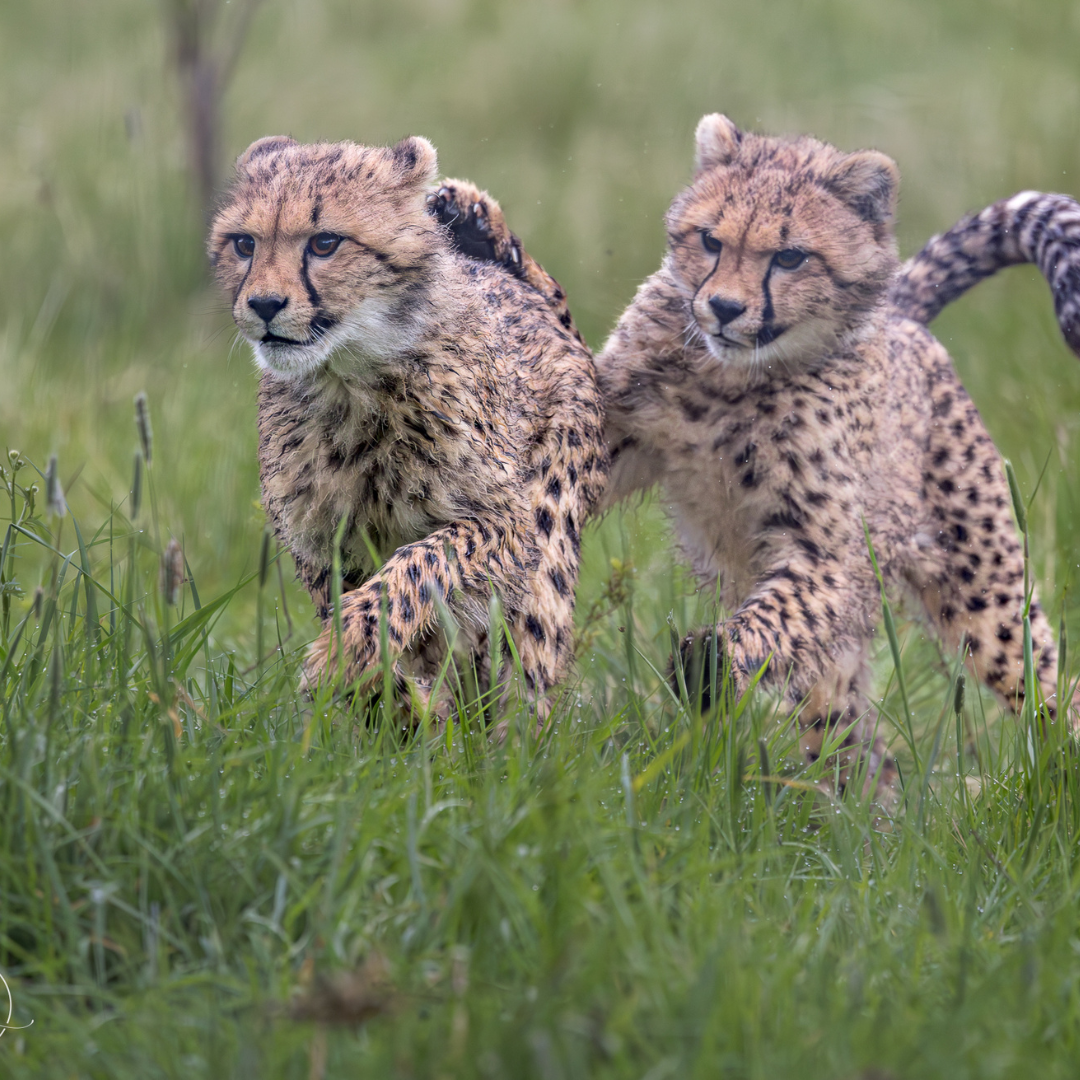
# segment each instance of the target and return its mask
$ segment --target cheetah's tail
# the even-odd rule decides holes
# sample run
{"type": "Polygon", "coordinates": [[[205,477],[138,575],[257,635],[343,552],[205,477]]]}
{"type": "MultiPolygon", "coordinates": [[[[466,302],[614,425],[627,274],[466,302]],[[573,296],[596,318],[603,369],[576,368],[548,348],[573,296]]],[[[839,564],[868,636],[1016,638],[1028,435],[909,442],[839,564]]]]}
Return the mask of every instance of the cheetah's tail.
{"type": "Polygon", "coordinates": [[[905,263],[890,290],[889,301],[902,315],[924,324],[931,322],[943,308],[979,282],[1007,266],[1023,263],[1036,263],[1051,286],[1059,327],[1072,350],[1080,356],[1080,203],[1068,195],[1025,191],[993,204],[977,214],[967,216],[943,234],[932,237],[919,253],[905,263]]]}

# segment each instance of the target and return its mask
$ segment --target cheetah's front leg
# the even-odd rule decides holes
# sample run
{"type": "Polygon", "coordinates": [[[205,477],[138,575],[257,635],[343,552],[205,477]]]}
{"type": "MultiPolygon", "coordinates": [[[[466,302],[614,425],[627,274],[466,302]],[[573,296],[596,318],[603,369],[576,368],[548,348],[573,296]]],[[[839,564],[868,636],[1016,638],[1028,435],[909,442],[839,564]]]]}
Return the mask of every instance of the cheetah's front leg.
{"type": "MultiPolygon", "coordinates": [[[[397,656],[436,624],[440,602],[463,619],[482,626],[487,620],[487,598],[493,589],[512,607],[521,593],[531,557],[528,546],[503,527],[478,521],[462,521],[442,528],[422,541],[399,548],[376,575],[341,598],[341,612],[343,664],[341,668],[346,684],[370,682],[381,670],[380,617],[384,610],[387,623],[387,640],[391,653],[397,656]]],[[[333,625],[328,625],[312,645],[305,666],[305,683],[311,687],[339,668],[338,647],[333,625]]]]}
{"type": "MultiPolygon", "coordinates": [[[[789,707],[799,706],[800,746],[809,762],[818,761],[827,742],[834,745],[840,732],[839,749],[828,760],[838,771],[838,788],[843,793],[857,770],[865,774],[863,791],[874,793],[878,801],[889,804],[897,771],[881,737],[875,733],[876,716],[866,698],[867,654],[875,614],[864,598],[876,596],[874,581],[855,580],[859,570],[826,574],[796,558],[774,568],[732,617],[713,628],[696,632],[683,641],[680,657],[692,694],[702,685],[708,690],[709,665],[704,662],[709,644],[715,639],[723,652],[716,669],[729,668],[733,691],[740,696],[763,667],[762,683],[781,687],[789,707]]],[[[709,705],[707,691],[702,702],[709,705]]]]}

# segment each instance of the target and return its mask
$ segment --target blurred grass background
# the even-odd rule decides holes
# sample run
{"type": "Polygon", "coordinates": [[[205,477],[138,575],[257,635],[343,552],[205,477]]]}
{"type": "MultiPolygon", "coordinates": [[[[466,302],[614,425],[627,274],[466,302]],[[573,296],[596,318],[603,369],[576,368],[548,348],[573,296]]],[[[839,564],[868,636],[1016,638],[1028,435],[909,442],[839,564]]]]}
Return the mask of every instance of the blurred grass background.
{"type": "MultiPolygon", "coordinates": [[[[919,750],[902,753],[909,808],[890,832],[856,799],[831,806],[766,778],[801,776],[794,739],[759,698],[738,722],[703,725],[656,689],[669,643],[668,611],[684,629],[707,607],[672,559],[663,516],[653,502],[612,514],[587,535],[580,610],[588,642],[549,739],[494,744],[476,732],[407,740],[292,694],[303,635],[293,637],[282,661],[248,668],[277,587],[226,592],[257,565],[262,527],[255,461],[254,372],[204,268],[204,214],[190,176],[164,0],[0,0],[0,440],[40,466],[57,451],[71,511],[86,538],[128,494],[135,437],[131,398],[145,388],[154,422],[153,523],[138,545],[120,513],[90,550],[97,579],[129,599],[96,619],[79,577],[23,535],[11,565],[21,587],[0,668],[0,964],[15,983],[16,1022],[37,1025],[0,1043],[0,1075],[44,1077],[483,1076],[671,1076],[920,1078],[1075,1076],[1080,1055],[1077,838],[1080,834],[1080,771],[1054,742],[1035,754],[1032,730],[986,718],[971,691],[954,737],[950,672],[926,639],[905,631],[905,671],[919,750]],[[351,968],[374,949],[386,954],[405,1003],[381,1023],[331,1035],[277,1022],[281,1003],[319,972],[351,968]],[[225,594],[215,640],[185,605],[171,655],[153,551],[170,531],[181,538],[204,601],[225,594]],[[610,562],[630,555],[638,573],[620,578],[610,562]],[[29,606],[37,582],[44,584],[44,617],[29,606]]],[[[1080,191],[1080,6],[1060,0],[854,0],[729,2],[263,0],[224,100],[226,159],[263,134],[385,143],[419,132],[439,146],[443,170],[489,187],[532,252],[565,284],[584,334],[596,347],[663,251],[662,211],[690,173],[692,131],[701,113],[721,109],[747,128],[811,132],[844,147],[876,146],[897,158],[903,174],[900,237],[904,255],[966,211],[1023,188],[1080,191]]],[[[1053,614],[1080,561],[1079,366],[1059,339],[1045,282],[1025,267],[981,286],[934,325],[1027,493],[1048,463],[1030,518],[1038,576],[1053,614]]],[[[880,665],[885,717],[900,715],[895,676],[887,657],[880,665]]],[[[309,601],[293,588],[291,609],[313,631],[309,601]]]]}
{"type": "MultiPolygon", "coordinates": [[[[663,252],[662,212],[690,172],[692,132],[701,113],[722,109],[743,125],[772,132],[808,131],[848,149],[874,145],[897,158],[903,174],[899,233],[905,255],[966,211],[1022,188],[1080,191],[1080,6],[1069,0],[850,0],[738,2],[561,0],[516,4],[480,0],[267,0],[259,7],[223,105],[226,162],[259,135],[286,132],[301,140],[348,138],[378,144],[419,132],[435,141],[444,173],[469,177],[494,192],[530,249],[566,286],[579,324],[595,348],[663,252]]],[[[92,517],[127,493],[133,438],[130,402],[145,387],[157,424],[159,492],[203,590],[212,593],[231,583],[258,556],[253,375],[246,348],[236,348],[227,309],[209,282],[202,250],[204,222],[186,167],[180,100],[162,4],[136,0],[46,0],[0,8],[0,237],[0,441],[39,462],[56,450],[77,512],[92,517]]],[[[1080,518],[1080,367],[1059,340],[1047,290],[1037,274],[1025,268],[1003,274],[948,311],[936,325],[1003,452],[1014,459],[1028,492],[1050,457],[1033,516],[1039,577],[1051,608],[1073,571],[1080,518]]],[[[657,513],[645,508],[603,528],[624,531],[642,569],[656,550],[658,575],[669,562],[657,513]]]]}

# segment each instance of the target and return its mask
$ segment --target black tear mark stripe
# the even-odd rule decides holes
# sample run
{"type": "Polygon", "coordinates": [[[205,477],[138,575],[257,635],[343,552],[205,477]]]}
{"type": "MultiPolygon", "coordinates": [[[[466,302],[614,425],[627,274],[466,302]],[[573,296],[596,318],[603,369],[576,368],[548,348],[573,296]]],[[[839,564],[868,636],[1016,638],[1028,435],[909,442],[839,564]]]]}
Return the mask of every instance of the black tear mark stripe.
{"type": "Polygon", "coordinates": [[[246,269],[237,289],[234,298],[234,306],[243,290],[254,263],[254,258],[246,260],[246,269]]]}
{"type": "Polygon", "coordinates": [[[762,316],[762,327],[763,331],[767,327],[774,321],[775,315],[770,286],[770,278],[772,271],[772,264],[771,261],[762,282],[762,289],[764,301],[762,316]]]}
{"type": "Polygon", "coordinates": [[[310,302],[313,307],[317,309],[320,307],[320,298],[318,293],[312,284],[309,273],[309,265],[310,253],[308,247],[305,246],[302,257],[301,270],[301,276],[310,302]]]}
{"type": "Polygon", "coordinates": [[[719,270],[720,257],[719,253],[710,272],[709,272],[698,287],[690,303],[691,312],[693,311],[693,307],[702,291],[711,279],[719,270]]]}

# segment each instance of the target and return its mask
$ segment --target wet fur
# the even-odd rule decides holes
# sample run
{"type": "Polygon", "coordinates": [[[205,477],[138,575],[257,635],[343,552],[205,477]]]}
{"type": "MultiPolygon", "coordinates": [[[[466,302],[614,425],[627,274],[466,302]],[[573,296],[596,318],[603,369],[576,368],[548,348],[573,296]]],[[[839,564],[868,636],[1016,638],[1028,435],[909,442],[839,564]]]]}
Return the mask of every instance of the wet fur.
{"type": "Polygon", "coordinates": [[[593,357],[535,290],[492,264],[465,257],[427,207],[436,171],[435,151],[426,140],[411,138],[390,149],[348,143],[305,145],[274,137],[254,143],[237,163],[236,179],[213,223],[208,249],[219,280],[232,300],[234,318],[263,371],[259,392],[259,456],[263,503],[278,538],[288,549],[326,627],[312,648],[305,670],[310,685],[340,667],[348,683],[371,679],[381,670],[379,621],[382,610],[400,687],[423,700],[445,655],[439,624],[440,604],[461,624],[460,649],[481,670],[488,659],[489,598],[498,595],[524,670],[527,696],[536,703],[567,674],[582,525],[602,490],[608,467],[593,357]],[[335,529],[344,515],[341,658],[332,631],[331,580],[335,529]],[[346,238],[328,259],[312,255],[308,241],[323,232],[346,238]],[[252,308],[269,297],[287,301],[268,323],[252,308]],[[236,250],[236,236],[255,238],[254,256],[245,260],[236,250]]]}
{"type": "MultiPolygon", "coordinates": [[[[894,777],[867,694],[869,644],[880,615],[880,599],[863,532],[865,521],[890,592],[914,595],[947,649],[963,651],[970,667],[1011,708],[1023,701],[1023,562],[1001,458],[942,347],[919,322],[940,310],[929,295],[951,299],[997,267],[1031,256],[999,240],[1007,204],[999,204],[995,227],[972,218],[907,266],[898,279],[892,226],[898,176],[894,163],[872,150],[849,155],[810,138],[774,138],[741,132],[725,117],[711,116],[698,129],[698,173],[667,214],[669,248],[660,271],[645,282],[597,359],[614,462],[609,501],[658,481],[685,552],[705,585],[718,584],[730,615],[716,629],[741,689],[762,666],[792,707],[800,703],[804,752],[817,758],[827,727],[846,728],[840,783],[862,761],[869,789],[887,789],[894,777]],[[776,252],[797,249],[809,256],[795,271],[779,268],[776,252]],[[721,325],[712,297],[741,306],[744,313],[721,325]],[[705,249],[702,232],[723,246],[718,255],[705,249]],[[979,252],[983,274],[971,272],[979,252]]],[[[1036,598],[1031,611],[1034,651],[1042,695],[1053,706],[1058,686],[1054,635],[1036,598]]],[[[1080,292],[1064,270],[1056,279],[1072,292],[1057,303],[1068,336],[1080,292]]],[[[715,633],[711,627],[688,640],[683,652],[699,649],[715,633]]]]}

